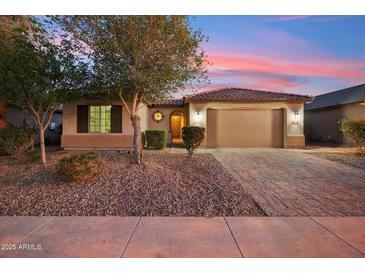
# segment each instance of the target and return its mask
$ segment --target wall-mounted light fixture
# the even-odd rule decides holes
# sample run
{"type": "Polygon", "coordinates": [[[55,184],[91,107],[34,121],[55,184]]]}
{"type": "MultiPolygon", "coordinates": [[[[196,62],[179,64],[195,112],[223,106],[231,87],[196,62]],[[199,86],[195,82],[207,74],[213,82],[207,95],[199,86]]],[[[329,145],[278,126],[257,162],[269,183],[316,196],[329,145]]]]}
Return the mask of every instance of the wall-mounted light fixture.
{"type": "Polygon", "coordinates": [[[293,124],[298,124],[299,122],[299,112],[294,112],[293,115],[293,124]]]}
{"type": "Polygon", "coordinates": [[[198,124],[201,120],[201,116],[200,112],[196,112],[195,116],[195,120],[198,124]]]}
{"type": "Polygon", "coordinates": [[[154,112],[152,116],[152,118],[154,121],[158,123],[159,122],[163,120],[164,116],[162,112],[158,110],[154,112]]]}

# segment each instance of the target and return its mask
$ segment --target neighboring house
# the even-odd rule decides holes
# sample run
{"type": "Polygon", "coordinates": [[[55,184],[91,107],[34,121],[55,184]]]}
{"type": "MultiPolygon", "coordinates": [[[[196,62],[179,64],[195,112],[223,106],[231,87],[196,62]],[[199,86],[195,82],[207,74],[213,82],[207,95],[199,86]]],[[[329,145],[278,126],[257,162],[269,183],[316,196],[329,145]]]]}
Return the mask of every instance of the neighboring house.
{"type": "Polygon", "coordinates": [[[351,141],[343,136],[340,130],[341,122],[342,119],[365,120],[365,84],[360,85],[340,90],[317,96],[314,101],[306,105],[305,106],[305,132],[308,141],[317,141],[349,144],[351,141]]]}
{"type": "MultiPolygon", "coordinates": [[[[173,143],[181,143],[182,126],[190,125],[206,127],[206,137],[201,147],[301,147],[305,145],[305,138],[303,132],[303,124],[304,104],[312,100],[309,96],[235,88],[222,89],[199,93],[180,99],[168,99],[143,107],[139,111],[141,118],[141,127],[142,133],[147,129],[166,129],[169,133],[169,140],[173,143]]],[[[73,104],[65,104],[63,110],[63,125],[62,146],[66,149],[93,148],[133,148],[133,129],[127,112],[119,101],[104,102],[100,101],[86,101],[73,104]]]]}
{"type": "MultiPolygon", "coordinates": [[[[36,125],[35,127],[34,122],[30,116],[22,110],[12,105],[5,106],[5,104],[0,104],[0,128],[4,128],[7,124],[12,125],[18,127],[27,127],[32,128],[36,130],[36,125]]],[[[53,115],[52,120],[50,125],[47,129],[45,133],[46,144],[59,144],[60,142],[62,131],[62,109],[60,106],[53,115]]]]}

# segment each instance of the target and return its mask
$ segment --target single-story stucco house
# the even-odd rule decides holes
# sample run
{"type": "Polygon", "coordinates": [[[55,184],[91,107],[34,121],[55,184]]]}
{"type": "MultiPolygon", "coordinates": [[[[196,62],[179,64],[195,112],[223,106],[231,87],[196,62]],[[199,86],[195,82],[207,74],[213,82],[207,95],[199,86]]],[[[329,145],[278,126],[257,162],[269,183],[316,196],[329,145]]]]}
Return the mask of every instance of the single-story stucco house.
{"type": "MultiPolygon", "coordinates": [[[[4,103],[0,103],[0,129],[4,128],[7,125],[12,125],[18,127],[27,127],[32,128],[36,131],[37,129],[32,118],[26,113],[24,111],[13,105],[5,105],[4,103]]],[[[45,133],[46,144],[60,144],[61,135],[62,131],[62,124],[63,118],[62,107],[60,106],[54,113],[50,125],[47,129],[45,133]]],[[[36,143],[38,143],[38,139],[36,139],[36,143]]]]}
{"type": "Polygon", "coordinates": [[[343,89],[317,96],[311,103],[305,105],[305,134],[308,141],[315,141],[330,142],[342,144],[349,144],[352,142],[348,138],[344,137],[340,130],[341,123],[341,119],[361,120],[365,121],[365,84],[360,85],[343,89]]]}
{"type": "MultiPolygon", "coordinates": [[[[201,147],[282,147],[286,148],[295,147],[301,147],[305,145],[303,118],[304,112],[304,104],[312,100],[312,97],[294,94],[271,92],[238,88],[226,88],[197,93],[180,99],[171,99],[163,100],[147,106],[143,106],[139,111],[141,118],[141,131],[148,129],[166,129],[169,133],[169,141],[176,144],[181,142],[182,127],[189,125],[201,126],[206,128],[206,137],[201,147]]],[[[131,148],[133,144],[133,129],[127,112],[119,101],[115,101],[85,101],[72,104],[65,104],[63,110],[63,124],[62,147],[66,149],[95,148],[131,148]]]]}

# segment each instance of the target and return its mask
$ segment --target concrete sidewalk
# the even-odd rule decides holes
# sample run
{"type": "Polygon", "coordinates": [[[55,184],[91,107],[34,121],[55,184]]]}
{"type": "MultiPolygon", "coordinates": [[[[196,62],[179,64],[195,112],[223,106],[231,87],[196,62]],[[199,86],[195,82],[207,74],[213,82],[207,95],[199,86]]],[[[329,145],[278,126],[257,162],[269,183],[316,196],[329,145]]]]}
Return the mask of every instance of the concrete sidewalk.
{"type": "Polygon", "coordinates": [[[365,217],[216,217],[212,218],[196,217],[0,217],[0,257],[365,257],[365,217]]]}

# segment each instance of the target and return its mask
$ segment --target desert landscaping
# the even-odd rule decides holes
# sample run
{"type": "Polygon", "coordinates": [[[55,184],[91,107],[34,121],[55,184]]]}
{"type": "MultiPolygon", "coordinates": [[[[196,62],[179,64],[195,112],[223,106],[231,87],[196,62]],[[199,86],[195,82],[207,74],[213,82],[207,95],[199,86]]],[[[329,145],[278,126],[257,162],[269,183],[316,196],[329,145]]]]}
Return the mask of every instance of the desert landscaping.
{"type": "Polygon", "coordinates": [[[0,158],[0,182],[2,190],[0,196],[0,215],[13,215],[98,216],[112,215],[123,216],[265,216],[264,212],[252,198],[246,194],[243,188],[221,165],[211,154],[198,154],[189,159],[185,153],[175,154],[164,151],[151,151],[144,152],[144,162],[142,166],[131,164],[131,158],[128,153],[115,151],[102,151],[96,153],[101,160],[100,169],[95,177],[85,181],[71,182],[60,181],[55,171],[55,164],[58,159],[77,152],[55,151],[48,153],[49,163],[44,167],[38,163],[19,160],[6,156],[0,158]]]}

